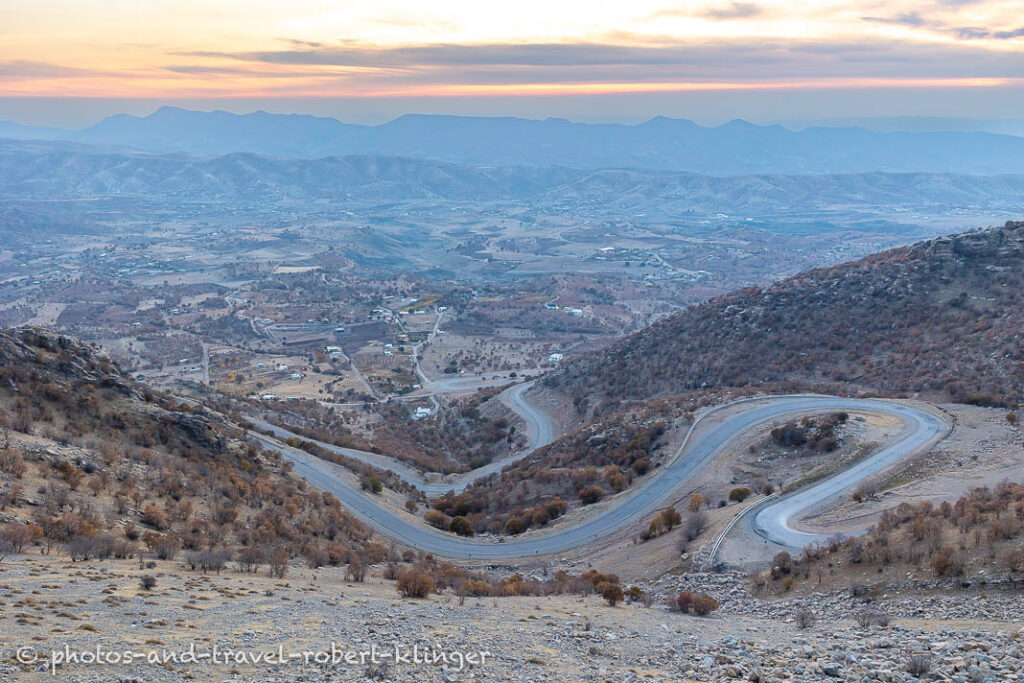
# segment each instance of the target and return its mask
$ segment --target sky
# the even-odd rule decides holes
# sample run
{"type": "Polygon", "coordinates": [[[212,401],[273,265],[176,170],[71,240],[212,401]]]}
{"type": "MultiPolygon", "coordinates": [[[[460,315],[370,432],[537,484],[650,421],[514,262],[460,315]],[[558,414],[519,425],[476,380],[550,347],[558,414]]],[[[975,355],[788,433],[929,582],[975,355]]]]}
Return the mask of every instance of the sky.
{"type": "Polygon", "coordinates": [[[330,115],[356,122],[382,121],[408,112],[558,116],[580,120],[639,120],[659,113],[713,121],[741,116],[755,120],[807,119],[858,116],[930,116],[1012,118],[1024,110],[1024,0],[748,1],[574,0],[461,1],[457,0],[355,2],[315,0],[130,0],[0,0],[0,117],[42,125],[83,126],[113,112],[148,113],[163,103],[205,109],[289,111],[330,115]]]}

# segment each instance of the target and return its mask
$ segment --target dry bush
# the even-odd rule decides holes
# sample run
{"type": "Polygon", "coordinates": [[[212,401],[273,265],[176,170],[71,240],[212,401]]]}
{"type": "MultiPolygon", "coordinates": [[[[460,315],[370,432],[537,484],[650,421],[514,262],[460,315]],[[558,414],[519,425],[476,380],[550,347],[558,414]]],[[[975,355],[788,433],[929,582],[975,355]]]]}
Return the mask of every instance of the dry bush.
{"type": "Polygon", "coordinates": [[[889,622],[889,616],[879,610],[870,608],[865,608],[858,611],[854,614],[854,621],[862,628],[867,628],[873,625],[882,626],[887,626],[889,622]]]}
{"type": "Polygon", "coordinates": [[[348,564],[346,570],[346,580],[358,582],[364,581],[366,573],[366,563],[357,555],[353,555],[348,564]]]}
{"type": "Polygon", "coordinates": [[[12,446],[8,446],[0,451],[0,470],[19,479],[23,477],[27,470],[27,465],[23,457],[21,449],[12,446]]]}
{"type": "Polygon", "coordinates": [[[707,514],[702,510],[689,514],[682,528],[682,536],[688,542],[695,540],[704,531],[707,526],[708,520],[707,514]]]}
{"type": "Polygon", "coordinates": [[[283,549],[278,549],[271,554],[268,560],[268,564],[270,569],[271,575],[279,579],[284,578],[287,573],[289,561],[289,553],[283,549]]]}
{"type": "Polygon", "coordinates": [[[798,611],[795,618],[798,628],[805,630],[814,626],[817,620],[815,614],[811,611],[805,608],[798,611]]]}
{"type": "Polygon", "coordinates": [[[953,548],[949,546],[944,546],[939,548],[932,560],[932,568],[936,575],[941,577],[948,576],[959,576],[963,574],[964,570],[964,563],[958,552],[953,548]]]}
{"type": "Polygon", "coordinates": [[[200,569],[204,573],[212,571],[218,574],[226,565],[231,558],[231,552],[223,548],[210,548],[210,549],[189,553],[186,561],[192,570],[200,569]]]}
{"type": "Polygon", "coordinates": [[[693,605],[694,593],[688,590],[682,590],[674,600],[675,609],[683,613],[689,613],[693,605]]]}
{"type": "Polygon", "coordinates": [[[430,525],[439,529],[447,529],[450,524],[450,518],[442,512],[433,509],[427,511],[424,516],[424,520],[430,525]]]}
{"type": "Polygon", "coordinates": [[[718,609],[719,605],[718,601],[711,596],[705,593],[699,593],[694,595],[691,607],[693,613],[699,616],[705,616],[718,609]]]}
{"type": "Polygon", "coordinates": [[[472,526],[466,518],[462,516],[457,516],[451,519],[449,526],[449,530],[457,535],[465,537],[472,537],[474,534],[472,526]]]}
{"type": "Polygon", "coordinates": [[[9,522],[0,527],[0,539],[10,551],[16,554],[22,553],[26,547],[42,536],[42,529],[35,525],[27,525],[15,522],[9,522]]]}
{"type": "Polygon", "coordinates": [[[913,654],[907,661],[904,667],[904,670],[914,676],[921,676],[927,674],[931,671],[931,660],[929,656],[924,654],[913,654]]]}
{"type": "Polygon", "coordinates": [[[606,492],[599,486],[593,485],[585,487],[579,491],[579,498],[583,505],[587,505],[595,503],[601,500],[606,492]]]}
{"type": "Polygon", "coordinates": [[[744,502],[752,493],[751,489],[747,487],[736,487],[731,490],[729,494],[728,499],[733,502],[744,502]]]}
{"type": "Polygon", "coordinates": [[[250,546],[240,549],[236,555],[236,561],[240,571],[247,572],[257,572],[264,558],[264,553],[258,548],[250,546]]]}
{"type": "Polygon", "coordinates": [[[168,526],[166,514],[154,505],[149,505],[143,511],[139,521],[159,531],[167,530],[168,526]]]}
{"type": "Polygon", "coordinates": [[[426,598],[435,588],[435,583],[432,577],[420,569],[412,568],[402,573],[397,582],[396,586],[397,590],[403,597],[410,598],[426,598]]]}

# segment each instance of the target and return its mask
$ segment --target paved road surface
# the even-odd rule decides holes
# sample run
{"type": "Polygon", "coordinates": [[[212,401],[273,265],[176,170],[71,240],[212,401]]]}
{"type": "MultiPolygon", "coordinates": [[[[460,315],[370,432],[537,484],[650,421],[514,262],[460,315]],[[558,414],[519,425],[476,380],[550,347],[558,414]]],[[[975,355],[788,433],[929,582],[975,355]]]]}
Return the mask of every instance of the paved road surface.
{"type": "MultiPolygon", "coordinates": [[[[555,426],[548,415],[525,400],[523,395],[532,385],[532,381],[515,386],[502,392],[499,397],[525,420],[527,427],[527,446],[519,452],[466,473],[446,476],[441,481],[427,480],[422,472],[413,465],[390,456],[338,446],[299,435],[252,416],[245,417],[259,429],[271,431],[282,439],[295,437],[310,441],[326,449],[355,459],[378,468],[391,471],[407,482],[412,484],[429,496],[439,496],[451,491],[458,493],[474,481],[498,471],[528,455],[537,448],[551,443],[555,437],[555,426]]],[[[275,443],[265,439],[259,439],[268,447],[276,447],[275,443]]]]}
{"type": "Polygon", "coordinates": [[[902,420],[903,428],[896,439],[869,457],[822,481],[770,502],[745,517],[744,527],[772,543],[793,550],[801,550],[809,544],[816,544],[828,539],[829,534],[812,533],[795,528],[795,520],[799,517],[826,507],[838,497],[855,490],[859,482],[884,469],[909,454],[921,452],[949,433],[950,425],[945,419],[934,413],[902,403],[864,400],[856,402],[860,409],[886,413],[902,420]]]}
{"type": "Polygon", "coordinates": [[[725,418],[718,426],[687,439],[675,456],[646,481],[618,499],[617,504],[572,526],[559,525],[545,533],[496,542],[463,538],[435,530],[382,506],[372,495],[365,494],[339,474],[338,467],[313,456],[257,436],[268,447],[278,450],[295,463],[294,471],[320,489],[331,492],[362,521],[404,543],[441,556],[466,559],[507,560],[560,552],[582,546],[614,533],[666,505],[671,496],[739,435],[768,421],[803,413],[827,411],[872,411],[892,415],[902,420],[905,426],[896,440],[860,463],[809,488],[775,501],[750,517],[755,523],[754,530],[769,539],[795,549],[821,537],[791,527],[796,514],[826,503],[829,498],[854,488],[858,481],[905,456],[926,448],[949,432],[949,425],[934,413],[904,403],[819,396],[789,396],[742,402],[749,407],[725,418]]]}

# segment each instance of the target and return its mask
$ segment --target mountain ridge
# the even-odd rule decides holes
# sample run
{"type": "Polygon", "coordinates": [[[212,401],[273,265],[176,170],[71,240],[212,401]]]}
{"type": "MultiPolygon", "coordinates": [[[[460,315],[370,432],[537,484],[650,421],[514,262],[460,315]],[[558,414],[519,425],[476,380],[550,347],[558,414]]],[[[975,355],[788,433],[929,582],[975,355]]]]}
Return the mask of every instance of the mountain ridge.
{"type": "Polygon", "coordinates": [[[41,198],[82,198],[100,196],[132,196],[153,199],[247,201],[266,203],[319,200],[339,201],[452,200],[527,200],[555,205],[578,204],[679,215],[689,211],[757,214],[794,208],[880,205],[913,208],[996,207],[1016,212],[1024,205],[1024,175],[986,176],[866,173],[862,174],[714,176],[680,172],[619,169],[583,170],[560,166],[528,167],[478,166],[412,158],[363,155],[305,160],[275,158],[246,153],[200,158],[185,155],[126,150],[64,142],[0,140],[0,188],[10,197],[41,198]]]}
{"type": "Polygon", "coordinates": [[[836,393],[929,393],[939,400],[1014,407],[1024,396],[1024,307],[1015,295],[1024,283],[1024,222],[1009,222],[1003,226],[932,239],[835,266],[807,271],[764,287],[751,287],[687,308],[599,352],[571,361],[541,380],[547,387],[568,395],[583,412],[605,413],[622,403],[708,389],[787,386],[794,391],[822,387],[836,393]]]}
{"type": "Polygon", "coordinates": [[[718,126],[704,127],[686,119],[655,117],[635,125],[612,123],[580,123],[559,119],[408,114],[376,126],[351,124],[332,118],[298,114],[203,112],[164,106],[146,117],[117,114],[81,131],[64,133],[64,139],[76,142],[134,147],[151,151],[209,155],[248,152],[271,156],[310,158],[364,154],[414,157],[482,165],[564,165],[588,169],[618,167],[730,175],[765,173],[803,174],[860,172],[864,171],[1002,173],[1024,172],[1024,138],[987,132],[875,132],[864,128],[812,126],[795,132],[779,125],[760,125],[737,119],[718,126]]]}

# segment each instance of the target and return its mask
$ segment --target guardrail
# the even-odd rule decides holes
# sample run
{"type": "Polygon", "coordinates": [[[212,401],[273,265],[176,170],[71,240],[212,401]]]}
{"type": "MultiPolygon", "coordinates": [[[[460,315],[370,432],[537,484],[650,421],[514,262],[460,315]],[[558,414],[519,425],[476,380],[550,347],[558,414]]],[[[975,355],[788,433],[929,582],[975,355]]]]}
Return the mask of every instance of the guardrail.
{"type": "Polygon", "coordinates": [[[716,539],[709,554],[703,563],[701,569],[704,571],[713,566],[714,559],[721,545],[732,528],[748,513],[755,508],[759,507],[768,501],[781,495],[781,491],[777,491],[748,506],[733,517],[716,539]]]}

